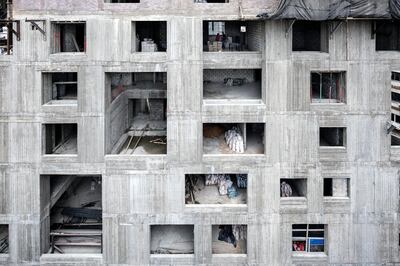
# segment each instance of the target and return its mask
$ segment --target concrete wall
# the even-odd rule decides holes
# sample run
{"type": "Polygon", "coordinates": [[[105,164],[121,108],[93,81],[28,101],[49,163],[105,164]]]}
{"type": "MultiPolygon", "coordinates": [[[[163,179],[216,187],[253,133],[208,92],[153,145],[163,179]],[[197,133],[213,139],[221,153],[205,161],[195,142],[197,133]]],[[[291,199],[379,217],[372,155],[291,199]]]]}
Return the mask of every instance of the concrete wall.
{"type": "MultiPolygon", "coordinates": [[[[21,21],[21,41],[16,43],[14,55],[0,58],[0,222],[10,225],[10,254],[0,258],[0,262],[9,265],[100,265],[105,264],[154,265],[227,264],[235,265],[352,264],[400,264],[398,243],[399,175],[400,150],[390,147],[390,138],[385,131],[386,122],[390,119],[390,71],[400,68],[400,52],[375,52],[375,40],[371,38],[371,27],[369,21],[349,21],[341,25],[329,40],[329,53],[291,53],[291,34],[285,35],[289,23],[285,21],[265,21],[265,49],[259,53],[202,53],[202,19],[240,19],[239,0],[231,0],[229,4],[195,4],[191,1],[173,0],[142,0],[140,4],[106,4],[99,0],[82,1],[74,0],[43,1],[15,0],[15,19],[46,19],[49,33],[51,20],[81,20],[87,23],[87,48],[85,54],[50,54],[50,34],[46,40],[25,21],[21,21]],[[105,155],[110,96],[105,80],[105,72],[168,71],[168,155],[139,156],[105,155]],[[41,255],[40,211],[40,174],[101,174],[103,179],[103,255],[41,255]],[[184,177],[186,173],[213,173],[246,172],[249,179],[247,208],[187,208],[184,204],[184,177]],[[263,68],[263,102],[256,104],[202,104],[202,69],[222,68],[263,68]],[[202,122],[253,122],[265,123],[265,155],[210,156],[202,154],[202,122]],[[194,224],[195,252],[192,256],[150,256],[150,224],[194,224]],[[347,104],[331,106],[310,104],[310,74],[312,70],[347,71],[347,104]],[[42,106],[42,71],[78,71],[78,105],[42,106]],[[168,53],[131,53],[131,22],[137,20],[167,20],[168,53]],[[45,156],[41,153],[42,134],[41,123],[78,123],[78,155],[45,156]],[[292,223],[322,223],[327,225],[327,256],[293,256],[291,249],[291,227],[292,223]],[[247,256],[211,256],[211,236],[212,224],[248,224],[247,256]],[[307,178],[307,196],[304,202],[283,205],[279,195],[279,179],[292,177],[307,178]],[[346,149],[319,149],[319,126],[347,126],[346,149]],[[350,178],[350,198],[342,200],[323,200],[323,177],[344,176],[350,178]]],[[[254,19],[258,13],[274,7],[277,1],[242,0],[244,18],[254,19]]]]}

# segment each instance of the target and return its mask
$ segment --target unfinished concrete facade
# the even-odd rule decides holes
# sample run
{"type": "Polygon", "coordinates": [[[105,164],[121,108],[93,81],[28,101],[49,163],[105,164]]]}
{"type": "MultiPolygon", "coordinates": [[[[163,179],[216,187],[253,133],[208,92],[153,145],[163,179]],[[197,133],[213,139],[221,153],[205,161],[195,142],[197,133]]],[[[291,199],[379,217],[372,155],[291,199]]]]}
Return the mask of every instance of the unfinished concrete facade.
{"type": "MultiPolygon", "coordinates": [[[[376,51],[376,37],[371,30],[372,20],[348,20],[343,23],[327,21],[318,26],[291,25],[291,21],[256,20],[256,14],[275,8],[278,1],[250,0],[208,1],[178,0],[105,1],[101,0],[13,0],[13,19],[20,20],[20,42],[14,37],[12,55],[0,55],[0,251],[0,264],[12,265],[289,265],[302,264],[333,265],[400,264],[399,235],[399,176],[400,148],[391,145],[391,135],[386,131],[391,112],[391,73],[400,70],[400,51],[376,51]],[[88,252],[50,252],[51,210],[77,177],[84,180],[86,189],[93,192],[90,197],[101,196],[101,204],[91,198],[92,221],[102,224],[86,234],[96,239],[88,252]],[[245,124],[263,125],[259,135],[262,153],[208,153],[204,151],[204,124],[235,124],[238,128],[245,124]],[[187,204],[185,197],[187,175],[232,174],[236,181],[241,174],[247,176],[246,198],[231,205],[227,195],[220,201],[204,199],[207,204],[187,204]],[[204,73],[225,73],[229,70],[259,70],[260,92],[253,97],[204,97],[204,73]],[[233,21],[241,27],[240,19],[247,21],[226,47],[204,42],[204,21],[233,21]],[[138,99],[156,99],[137,104],[150,118],[154,105],[158,113],[151,118],[163,125],[135,132],[131,118],[135,108],[128,102],[138,99]],[[226,242],[232,254],[217,243],[222,227],[231,239],[233,226],[246,229],[246,241],[239,250],[226,242]],[[123,144],[122,135],[140,145],[139,136],[167,137],[151,144],[167,146],[155,153],[146,152],[146,146],[139,155],[133,152],[136,148],[123,144]],[[322,32],[319,45],[298,44],[293,52],[293,29],[310,29],[322,32]],[[326,95],[321,79],[342,72],[346,91],[338,96],[326,95]],[[136,34],[142,21],[166,22],[166,35],[156,32],[145,40],[136,34]],[[156,73],[148,80],[150,87],[135,88],[131,73],[156,73]],[[116,73],[130,74],[122,83],[113,83],[111,76],[116,73]],[[186,247],[168,246],[171,239],[185,239],[186,247]],[[262,40],[255,49],[245,48],[250,39],[262,40]],[[35,29],[26,19],[33,20],[45,32],[35,29]],[[321,127],[328,142],[321,146],[321,127]],[[124,152],[112,152],[119,141],[124,152]],[[335,31],[323,31],[331,23],[335,31]],[[170,255],[165,250],[161,240],[165,240],[170,255]],[[172,254],[179,247],[184,254],[172,254]],[[291,185],[292,193],[286,187],[283,183],[291,185]],[[1,248],[6,239],[8,248],[1,248]],[[55,178],[61,178],[59,182],[51,183],[55,178]],[[103,218],[98,220],[99,209],[103,218]]],[[[82,202],[75,202],[69,208],[82,206],[82,202]]]]}

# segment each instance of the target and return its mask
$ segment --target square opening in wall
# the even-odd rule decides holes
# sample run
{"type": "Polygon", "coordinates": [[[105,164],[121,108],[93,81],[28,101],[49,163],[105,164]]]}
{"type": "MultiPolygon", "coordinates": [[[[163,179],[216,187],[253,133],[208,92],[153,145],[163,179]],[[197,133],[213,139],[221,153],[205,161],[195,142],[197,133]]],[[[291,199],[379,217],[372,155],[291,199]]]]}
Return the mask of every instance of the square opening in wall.
{"type": "Polygon", "coordinates": [[[391,80],[391,117],[392,125],[394,125],[394,127],[392,131],[391,132],[391,145],[394,146],[400,146],[400,71],[392,71],[391,80]]]}
{"type": "Polygon", "coordinates": [[[380,21],[373,22],[371,23],[375,23],[376,42],[376,51],[400,51],[400,22],[397,20],[384,20],[380,21]]]}
{"type": "Polygon", "coordinates": [[[95,253],[102,253],[102,181],[101,176],[49,175],[42,175],[40,181],[41,215],[41,230],[42,240],[41,247],[42,253],[55,253],[59,254],[80,253],[88,254],[95,253]]]}
{"type": "Polygon", "coordinates": [[[196,204],[247,204],[247,174],[187,174],[185,177],[185,203],[189,205],[196,204]]]}
{"type": "Polygon", "coordinates": [[[212,254],[247,254],[247,225],[239,225],[235,224],[231,225],[227,225],[223,224],[224,225],[212,225],[212,254]]]}
{"type": "Polygon", "coordinates": [[[263,23],[259,21],[203,21],[203,51],[214,52],[221,52],[256,51],[262,51],[264,37],[263,30],[263,23]]]}
{"type": "Polygon", "coordinates": [[[324,197],[349,197],[350,185],[349,179],[347,178],[325,178],[324,177],[323,182],[324,187],[323,192],[324,197]]]}
{"type": "Polygon", "coordinates": [[[265,123],[205,123],[203,126],[203,153],[206,154],[264,154],[264,131],[265,123]]]}
{"type": "Polygon", "coordinates": [[[106,96],[107,100],[106,115],[106,149],[109,154],[139,155],[150,154],[167,154],[167,77],[166,72],[137,72],[133,73],[106,73],[106,96]]]}
{"type": "Polygon", "coordinates": [[[0,224],[0,254],[4,254],[9,253],[9,230],[8,225],[2,224],[0,224]]]}
{"type": "Polygon", "coordinates": [[[77,22],[51,22],[52,30],[53,34],[52,35],[52,53],[77,52],[85,52],[86,48],[86,22],[77,21],[77,22]]]}
{"type": "Polygon", "coordinates": [[[311,72],[311,97],[312,103],[345,103],[346,91],[346,72],[311,72]]]}
{"type": "Polygon", "coordinates": [[[281,179],[280,182],[280,193],[281,197],[306,197],[307,193],[307,179],[303,178],[291,178],[289,179],[281,179]]]}
{"type": "Polygon", "coordinates": [[[292,251],[297,252],[325,252],[325,238],[326,226],[323,224],[292,224],[292,251]]]}
{"type": "Polygon", "coordinates": [[[77,154],[77,124],[44,124],[44,154],[77,154]]]}
{"type": "Polygon", "coordinates": [[[132,52],[165,52],[167,49],[167,21],[133,21],[132,24],[132,52]]]}
{"type": "Polygon", "coordinates": [[[54,72],[52,73],[42,73],[43,98],[43,103],[50,103],[53,101],[61,101],[71,103],[76,102],[77,98],[78,85],[77,78],[77,72],[54,72]]]}
{"type": "Polygon", "coordinates": [[[330,147],[328,146],[337,147],[344,147],[346,143],[345,144],[346,136],[346,128],[338,127],[321,127],[319,132],[320,134],[320,146],[323,147],[330,147]]]}
{"type": "Polygon", "coordinates": [[[329,37],[328,28],[326,22],[312,21],[297,21],[293,23],[292,34],[292,51],[310,51],[329,52],[328,45],[329,41],[329,37]]]}
{"type": "Polygon", "coordinates": [[[242,100],[261,99],[261,93],[262,87],[261,82],[262,78],[261,69],[205,69],[203,72],[203,98],[206,100],[218,99],[235,100],[242,100]]]}
{"type": "Polygon", "coordinates": [[[150,253],[153,254],[194,254],[194,225],[151,225],[150,230],[151,234],[150,253]]]}

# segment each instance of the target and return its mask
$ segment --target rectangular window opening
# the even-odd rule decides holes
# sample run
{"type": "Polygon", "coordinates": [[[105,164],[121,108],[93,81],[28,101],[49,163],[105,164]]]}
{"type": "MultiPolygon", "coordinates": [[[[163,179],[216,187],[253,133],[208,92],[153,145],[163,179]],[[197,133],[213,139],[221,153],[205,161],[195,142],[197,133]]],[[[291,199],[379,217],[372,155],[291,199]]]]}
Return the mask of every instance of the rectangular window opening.
{"type": "Polygon", "coordinates": [[[106,88],[111,102],[107,111],[107,123],[106,146],[108,153],[115,154],[133,155],[154,154],[167,154],[167,72],[136,72],[134,73],[106,73],[106,88]]]}
{"type": "Polygon", "coordinates": [[[205,69],[203,72],[203,98],[206,100],[215,99],[238,100],[242,100],[261,99],[262,92],[262,87],[261,83],[262,79],[262,74],[261,69],[205,69]]]}
{"type": "Polygon", "coordinates": [[[229,224],[231,225],[224,224],[219,225],[212,225],[212,254],[247,254],[247,225],[229,224]]]}
{"type": "Polygon", "coordinates": [[[207,123],[203,125],[203,150],[204,154],[264,154],[264,131],[265,123],[207,123]]]}
{"type": "Polygon", "coordinates": [[[292,224],[292,251],[299,252],[325,252],[325,225],[321,224],[292,224]]]}
{"type": "Polygon", "coordinates": [[[397,20],[384,20],[380,21],[373,22],[371,23],[375,23],[376,42],[376,51],[400,51],[400,22],[397,20]]]}
{"type": "Polygon", "coordinates": [[[56,155],[65,154],[77,154],[77,124],[44,124],[44,136],[45,134],[44,145],[45,143],[44,152],[46,154],[58,154],[56,155]]]}
{"type": "MultiPolygon", "coordinates": [[[[0,54],[3,55],[12,55],[13,53],[13,30],[17,30],[15,28],[15,23],[12,23],[0,22],[0,54]]],[[[12,0],[0,0],[0,19],[2,20],[6,20],[10,17],[9,10],[12,10],[12,0]]]]}
{"type": "Polygon", "coordinates": [[[51,73],[42,73],[43,98],[43,103],[50,103],[53,101],[64,101],[69,102],[77,100],[77,93],[78,89],[77,72],[55,72],[51,73]]]}
{"type": "Polygon", "coordinates": [[[9,230],[8,225],[2,224],[0,224],[0,254],[5,254],[9,253],[9,230]]]}
{"type": "Polygon", "coordinates": [[[392,71],[391,78],[391,118],[392,124],[396,125],[395,126],[393,130],[391,132],[391,145],[394,146],[400,146],[400,71],[392,71]]]}
{"type": "MultiPolygon", "coordinates": [[[[12,34],[13,27],[13,23],[8,23],[0,22],[0,54],[3,55],[12,55],[13,53],[13,32],[12,34]]],[[[2,18],[5,19],[7,18],[2,18]]]]}
{"type": "Polygon", "coordinates": [[[132,52],[165,52],[167,49],[167,21],[133,21],[132,24],[132,52]]]}
{"type": "Polygon", "coordinates": [[[53,30],[52,39],[52,53],[61,53],[70,52],[68,53],[77,52],[86,52],[86,22],[52,22],[52,32],[53,30]]]}
{"type": "Polygon", "coordinates": [[[247,204],[247,174],[187,174],[185,177],[185,203],[189,205],[194,204],[247,204]]]}
{"type": "Polygon", "coordinates": [[[262,51],[264,37],[263,33],[264,31],[262,22],[257,21],[203,21],[203,51],[214,52],[227,52],[250,51],[262,51]]]}
{"type": "Polygon", "coordinates": [[[312,103],[345,103],[346,91],[346,72],[311,72],[311,97],[312,103]]]}
{"type": "Polygon", "coordinates": [[[41,230],[42,238],[41,247],[42,253],[69,254],[93,254],[102,253],[102,181],[101,176],[49,175],[42,175],[40,180],[41,214],[41,230]]]}
{"type": "Polygon", "coordinates": [[[346,134],[346,129],[341,127],[321,127],[320,130],[320,146],[323,147],[331,146],[334,147],[343,147],[345,146],[346,134]]]}
{"type": "Polygon", "coordinates": [[[292,51],[310,51],[329,52],[328,46],[329,42],[329,37],[327,24],[325,22],[313,21],[297,21],[293,24],[292,33],[292,51]]]}
{"type": "Polygon", "coordinates": [[[323,189],[323,193],[324,197],[349,197],[350,187],[350,183],[348,178],[324,178],[323,180],[323,184],[324,188],[323,189]]]}
{"type": "Polygon", "coordinates": [[[150,244],[150,254],[166,254],[164,255],[172,254],[194,254],[194,225],[151,225],[150,228],[151,241],[150,244]]]}
{"type": "Polygon", "coordinates": [[[280,193],[281,197],[306,197],[307,193],[307,179],[303,178],[286,178],[280,180],[280,193]]]}

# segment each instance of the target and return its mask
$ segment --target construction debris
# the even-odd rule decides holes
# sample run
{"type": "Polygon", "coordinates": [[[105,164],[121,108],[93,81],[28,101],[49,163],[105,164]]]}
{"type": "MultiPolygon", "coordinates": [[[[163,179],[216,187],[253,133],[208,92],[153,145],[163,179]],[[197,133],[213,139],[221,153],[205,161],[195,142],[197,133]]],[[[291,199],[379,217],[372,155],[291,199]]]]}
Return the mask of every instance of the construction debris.
{"type": "Polygon", "coordinates": [[[224,80],[224,84],[228,86],[241,86],[248,81],[247,80],[246,78],[225,78],[224,80]]]}
{"type": "Polygon", "coordinates": [[[49,253],[100,253],[102,248],[102,225],[101,190],[101,178],[97,176],[72,176],[74,181],[66,183],[68,185],[62,186],[63,182],[67,181],[68,176],[50,176],[50,187],[59,189],[62,188],[62,196],[54,199],[56,201],[55,205],[51,208],[50,213],[49,253]]]}

